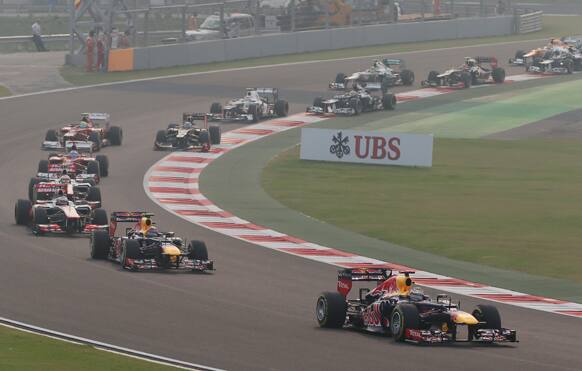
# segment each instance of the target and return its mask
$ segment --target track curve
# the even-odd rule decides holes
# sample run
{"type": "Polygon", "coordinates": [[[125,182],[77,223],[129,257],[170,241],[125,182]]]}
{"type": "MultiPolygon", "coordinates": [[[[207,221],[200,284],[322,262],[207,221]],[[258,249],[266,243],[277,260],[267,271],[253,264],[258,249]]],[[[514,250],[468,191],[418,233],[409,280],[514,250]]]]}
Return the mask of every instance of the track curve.
{"type": "MultiPolygon", "coordinates": [[[[0,230],[2,245],[0,280],[0,312],[2,316],[85,337],[211,366],[236,370],[297,369],[361,369],[385,364],[406,369],[554,369],[558,370],[579,369],[582,358],[578,351],[580,344],[578,320],[502,306],[505,323],[520,330],[522,342],[518,346],[485,348],[472,346],[421,348],[394,344],[388,339],[351,332],[325,331],[317,328],[313,316],[314,299],[318,292],[335,286],[335,268],[269,251],[198,228],[165,212],[150,201],[142,190],[142,178],[147,169],[165,154],[151,151],[153,137],[157,129],[178,118],[182,111],[206,111],[210,102],[236,96],[246,86],[280,86],[282,96],[291,102],[293,112],[302,111],[337,72],[355,70],[369,65],[369,58],[259,69],[255,70],[140,82],[19,98],[1,101],[0,149],[1,165],[0,230]],[[146,209],[154,211],[161,227],[173,229],[177,234],[206,240],[218,270],[214,275],[128,273],[109,263],[90,261],[87,239],[38,238],[13,223],[13,202],[26,195],[26,185],[38,162],[47,154],[37,150],[45,130],[77,117],[80,111],[110,112],[114,121],[124,126],[125,140],[123,147],[103,150],[110,158],[110,175],[101,185],[106,209],[146,209]]],[[[465,54],[490,54],[506,60],[520,44],[485,48],[468,48],[411,54],[407,65],[421,77],[430,69],[443,69],[461,61],[465,54]]],[[[466,299],[464,307],[471,308],[475,302],[466,299]]],[[[538,43],[524,43],[525,48],[538,43]]],[[[225,125],[224,130],[238,126],[225,125]]]]}

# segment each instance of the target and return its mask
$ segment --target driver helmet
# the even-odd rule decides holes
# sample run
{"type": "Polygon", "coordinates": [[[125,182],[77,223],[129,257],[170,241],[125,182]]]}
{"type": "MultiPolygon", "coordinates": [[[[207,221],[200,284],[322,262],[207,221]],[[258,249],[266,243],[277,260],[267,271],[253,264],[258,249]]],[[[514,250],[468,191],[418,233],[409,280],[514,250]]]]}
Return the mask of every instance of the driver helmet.
{"type": "Polygon", "coordinates": [[[69,156],[74,160],[79,157],[79,154],[77,150],[76,151],[76,147],[73,147],[69,153],[69,156]]]}
{"type": "Polygon", "coordinates": [[[84,129],[88,128],[89,125],[88,124],[86,121],[82,120],[81,122],[80,120],[79,127],[79,128],[84,129]]]}
{"type": "Polygon", "coordinates": [[[247,91],[247,97],[251,97],[252,95],[252,91],[248,90],[250,91],[247,91]]]}
{"type": "Polygon", "coordinates": [[[69,204],[69,200],[68,199],[64,194],[62,190],[61,189],[58,193],[59,197],[56,198],[55,203],[56,205],[60,206],[64,206],[69,204]]]}
{"type": "Polygon", "coordinates": [[[380,67],[380,65],[381,65],[379,60],[375,60],[373,63],[373,67],[380,67]]]}
{"type": "Polygon", "coordinates": [[[185,129],[191,129],[193,126],[191,122],[184,122],[183,127],[185,129]]]}
{"type": "Polygon", "coordinates": [[[476,60],[473,58],[466,58],[466,62],[467,66],[472,67],[474,67],[476,64],[476,60]]]}
{"type": "Polygon", "coordinates": [[[422,288],[416,285],[413,285],[410,291],[410,292],[409,296],[412,301],[419,301],[424,300],[425,297],[422,288]]]}
{"type": "Polygon", "coordinates": [[[145,233],[152,227],[152,222],[150,218],[146,217],[142,217],[140,221],[140,225],[139,226],[140,232],[145,233]]]}
{"type": "Polygon", "coordinates": [[[59,180],[61,184],[69,184],[71,183],[71,179],[67,174],[63,174],[60,178],[59,180]]]}

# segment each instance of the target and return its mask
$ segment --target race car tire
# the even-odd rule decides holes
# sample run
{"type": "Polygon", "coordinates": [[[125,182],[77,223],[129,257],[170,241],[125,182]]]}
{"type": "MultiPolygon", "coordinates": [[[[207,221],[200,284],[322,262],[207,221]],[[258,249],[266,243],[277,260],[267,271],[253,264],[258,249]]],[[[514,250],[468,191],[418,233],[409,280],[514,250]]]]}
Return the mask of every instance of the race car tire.
{"type": "Polygon", "coordinates": [[[126,259],[143,259],[143,255],[140,250],[140,246],[138,240],[130,240],[126,240],[122,247],[121,258],[121,264],[122,268],[126,268],[126,259]]]}
{"type": "Polygon", "coordinates": [[[413,84],[415,80],[415,76],[413,71],[406,69],[405,69],[401,71],[400,76],[402,83],[405,86],[410,86],[413,84]]]}
{"type": "Polygon", "coordinates": [[[383,96],[382,101],[382,105],[385,111],[386,110],[394,110],[397,102],[396,100],[396,96],[392,93],[388,93],[383,96]]]}
{"type": "Polygon", "coordinates": [[[434,70],[429,72],[427,80],[430,83],[437,83],[439,79],[438,76],[440,74],[438,71],[434,71],[434,70]]]}
{"type": "Polygon", "coordinates": [[[96,158],[96,160],[99,164],[101,175],[102,177],[106,177],[108,176],[108,172],[109,164],[107,156],[103,155],[97,155],[96,158]]]}
{"type": "Polygon", "coordinates": [[[155,144],[156,143],[162,144],[166,142],[166,130],[158,130],[156,136],[155,144]]]}
{"type": "Polygon", "coordinates": [[[338,73],[336,74],[335,83],[341,84],[339,83],[343,84],[345,83],[346,75],[343,73],[338,73]]]}
{"type": "Polygon", "coordinates": [[[277,100],[275,103],[275,112],[278,117],[286,117],[288,114],[289,108],[289,104],[287,101],[283,100],[277,100]]]}
{"type": "Polygon", "coordinates": [[[34,212],[34,224],[36,225],[45,224],[49,224],[49,220],[46,209],[42,208],[36,208],[34,212]]]}
{"type": "Polygon", "coordinates": [[[101,175],[100,166],[98,161],[89,161],[87,164],[87,173],[90,174],[97,175],[95,176],[101,177],[101,175]]]}
{"type": "Polygon", "coordinates": [[[97,151],[98,150],[101,148],[101,139],[99,133],[95,131],[91,131],[89,134],[89,141],[93,142],[97,151]]]}
{"type": "Polygon", "coordinates": [[[574,65],[573,61],[568,61],[566,64],[567,74],[573,74],[574,70],[574,65]]]}
{"type": "Polygon", "coordinates": [[[93,214],[92,223],[96,225],[107,225],[109,224],[106,210],[101,208],[98,208],[94,210],[93,214]]]}
{"type": "Polygon", "coordinates": [[[38,164],[38,172],[41,173],[48,173],[49,165],[49,161],[47,160],[40,160],[38,164]]]}
{"type": "Polygon", "coordinates": [[[201,131],[199,134],[198,139],[201,145],[202,144],[206,144],[210,145],[211,143],[211,139],[210,135],[208,131],[201,131]]]}
{"type": "Polygon", "coordinates": [[[253,115],[252,116],[252,121],[253,123],[257,123],[259,120],[259,115],[258,108],[256,105],[253,105],[249,106],[249,114],[253,115]]]}
{"type": "Polygon", "coordinates": [[[491,73],[492,78],[495,83],[502,83],[505,81],[506,73],[505,69],[498,67],[494,69],[493,68],[492,75],[491,73]]]}
{"type": "Polygon", "coordinates": [[[327,328],[341,328],[344,324],[346,319],[347,305],[345,298],[339,292],[322,292],[317,300],[315,309],[316,313],[316,319],[320,327],[327,328]]]}
{"type": "Polygon", "coordinates": [[[313,106],[316,107],[323,108],[323,98],[321,97],[316,97],[313,102],[313,106]]]}
{"type": "Polygon", "coordinates": [[[415,305],[407,303],[401,303],[396,306],[392,312],[390,322],[390,330],[395,341],[400,342],[404,341],[406,337],[406,329],[418,329],[420,324],[419,315],[418,310],[415,305]]]}
{"type": "Polygon", "coordinates": [[[46,133],[45,138],[46,141],[58,141],[58,135],[57,131],[53,129],[49,129],[46,133]]]}
{"type": "Polygon", "coordinates": [[[189,254],[189,258],[193,260],[199,260],[204,261],[208,260],[208,254],[207,247],[205,243],[205,242],[197,240],[191,240],[188,247],[189,254]]]}
{"type": "Polygon", "coordinates": [[[30,201],[33,201],[34,193],[34,189],[35,185],[43,181],[39,178],[31,178],[29,182],[28,195],[30,201]]]}
{"type": "Polygon", "coordinates": [[[30,223],[31,217],[32,204],[30,200],[19,199],[15,205],[15,221],[17,225],[26,225],[30,223]]]}
{"type": "Polygon", "coordinates": [[[469,341],[473,340],[475,332],[480,328],[489,329],[501,329],[501,318],[499,313],[496,307],[492,305],[484,304],[479,304],[475,309],[472,314],[479,322],[485,322],[482,324],[472,325],[468,326],[468,339],[469,341]]]}
{"type": "Polygon", "coordinates": [[[108,231],[102,230],[97,230],[92,233],[91,238],[91,250],[90,254],[92,259],[106,259],[109,254],[110,246],[110,242],[109,235],[108,231]]]}
{"type": "Polygon", "coordinates": [[[215,102],[211,104],[210,111],[211,114],[221,114],[223,109],[221,103],[215,102]]]}
{"type": "Polygon", "coordinates": [[[387,93],[390,88],[394,85],[391,81],[387,80],[382,80],[381,85],[381,91],[383,94],[387,93]]]}
{"type": "Polygon", "coordinates": [[[167,129],[176,129],[178,128],[178,124],[176,123],[170,123],[169,125],[168,123],[167,129]]]}
{"type": "Polygon", "coordinates": [[[113,126],[109,128],[107,135],[107,137],[112,146],[113,145],[118,146],[122,144],[123,134],[122,129],[117,126],[113,126]]]}
{"type": "Polygon", "coordinates": [[[352,109],[353,107],[354,113],[354,115],[359,115],[362,111],[363,105],[361,100],[357,99],[354,99],[350,101],[350,105],[352,109]]]}
{"type": "Polygon", "coordinates": [[[221,130],[220,126],[214,125],[209,127],[210,140],[212,145],[216,145],[221,143],[221,130]]]}
{"type": "Polygon", "coordinates": [[[523,59],[525,54],[526,54],[524,50],[517,50],[515,54],[515,59],[523,59]]]}
{"type": "Polygon", "coordinates": [[[92,187],[96,186],[96,183],[94,179],[92,179],[88,178],[88,179],[83,180],[83,183],[87,183],[92,187]]]}
{"type": "Polygon", "coordinates": [[[97,187],[90,187],[88,191],[86,199],[89,202],[98,202],[100,208],[102,200],[100,189],[97,187]]]}
{"type": "Polygon", "coordinates": [[[463,88],[466,89],[471,87],[473,78],[471,74],[467,73],[463,73],[461,76],[461,81],[463,84],[463,88]]]}

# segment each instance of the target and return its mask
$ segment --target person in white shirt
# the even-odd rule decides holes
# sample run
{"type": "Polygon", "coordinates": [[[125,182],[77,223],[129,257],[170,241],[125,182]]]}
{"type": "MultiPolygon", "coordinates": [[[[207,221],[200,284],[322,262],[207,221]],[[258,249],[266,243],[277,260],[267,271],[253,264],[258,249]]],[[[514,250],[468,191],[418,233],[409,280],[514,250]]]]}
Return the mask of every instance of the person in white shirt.
{"type": "Polygon", "coordinates": [[[38,20],[37,20],[33,23],[32,28],[32,37],[36,47],[39,52],[49,51],[45,48],[42,38],[42,32],[41,27],[38,20]]]}

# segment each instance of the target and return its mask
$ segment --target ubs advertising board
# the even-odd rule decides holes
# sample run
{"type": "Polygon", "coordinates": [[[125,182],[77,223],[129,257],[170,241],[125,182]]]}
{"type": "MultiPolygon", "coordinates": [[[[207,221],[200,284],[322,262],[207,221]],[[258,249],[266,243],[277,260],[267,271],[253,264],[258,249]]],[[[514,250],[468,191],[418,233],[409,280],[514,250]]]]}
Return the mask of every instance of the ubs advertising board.
{"type": "Polygon", "coordinates": [[[303,128],[301,132],[301,144],[300,159],[305,160],[313,160],[337,162],[360,163],[383,165],[390,165],[428,167],[432,167],[433,147],[433,136],[425,134],[399,133],[323,129],[315,128],[303,128]]]}

